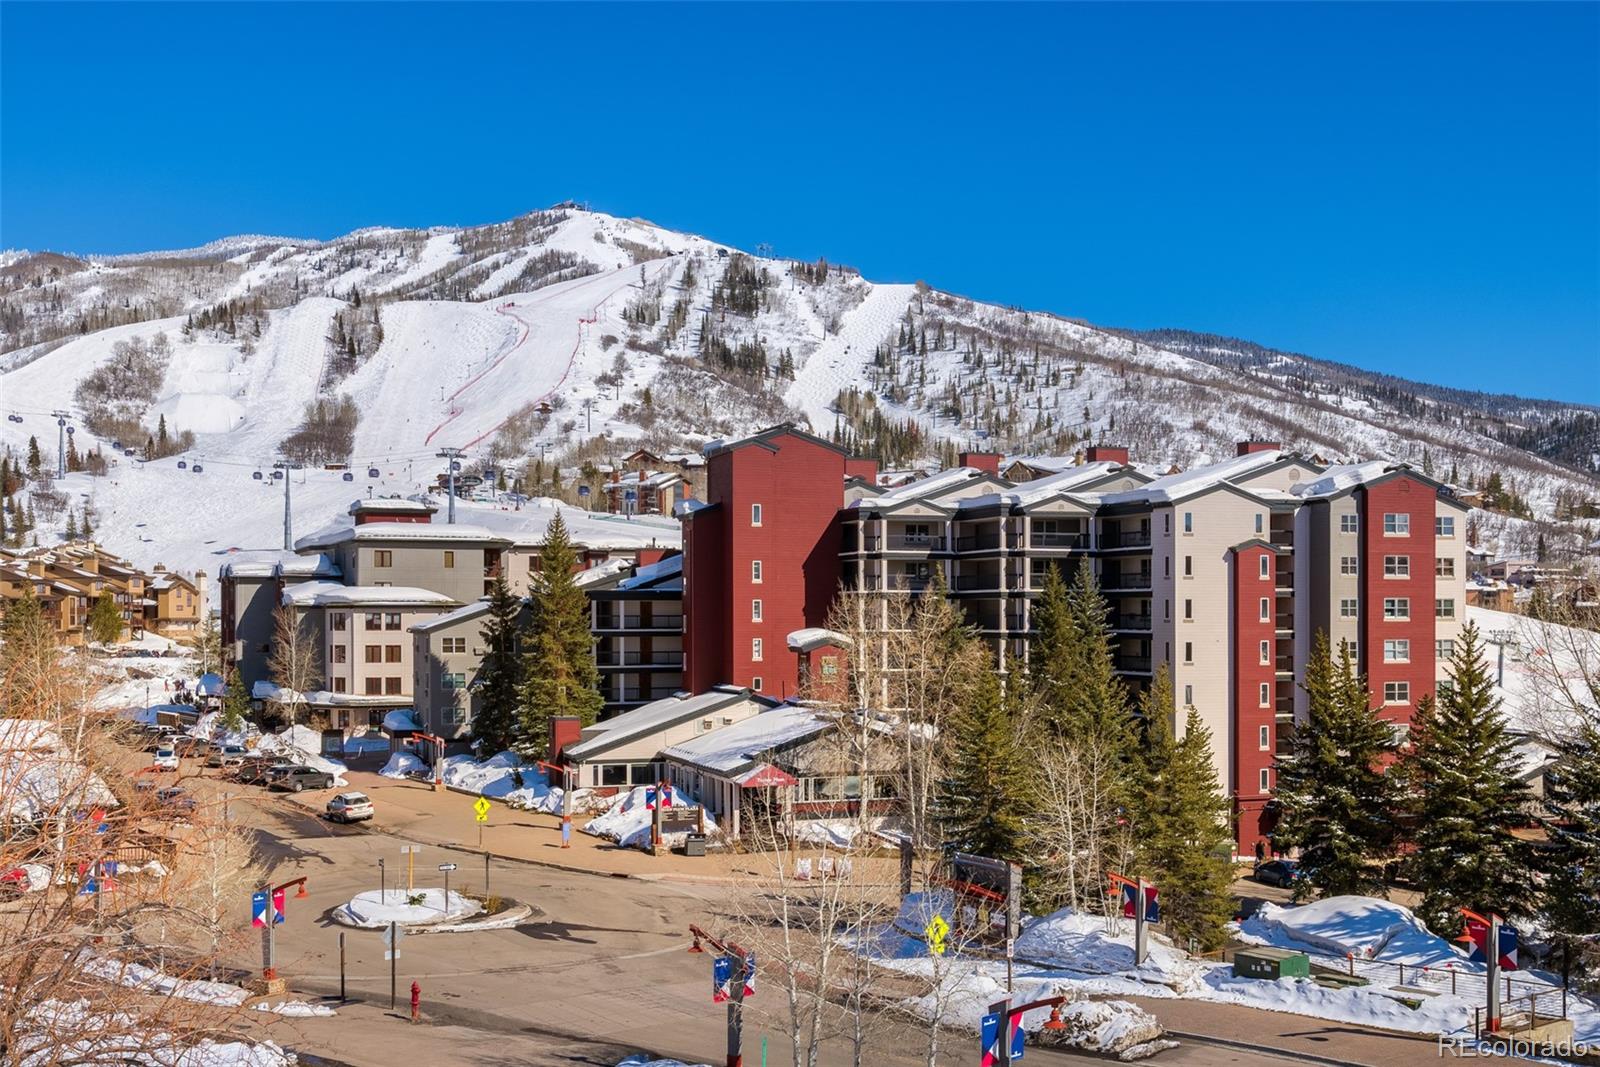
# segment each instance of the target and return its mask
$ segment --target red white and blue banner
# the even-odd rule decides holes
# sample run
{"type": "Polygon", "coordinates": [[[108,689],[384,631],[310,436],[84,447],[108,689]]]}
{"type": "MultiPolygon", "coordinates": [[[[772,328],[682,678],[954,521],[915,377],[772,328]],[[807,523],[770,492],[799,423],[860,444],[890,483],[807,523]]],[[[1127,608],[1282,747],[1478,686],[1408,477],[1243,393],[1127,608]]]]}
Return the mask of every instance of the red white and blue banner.
{"type": "MultiPolygon", "coordinates": [[[[1472,946],[1469,957],[1473,962],[1486,962],[1486,947],[1490,926],[1489,922],[1481,916],[1468,912],[1464,932],[1460,940],[1472,946]]],[[[1502,970],[1518,970],[1519,933],[1516,928],[1502,923],[1499,928],[1498,965],[1502,970]]]]}

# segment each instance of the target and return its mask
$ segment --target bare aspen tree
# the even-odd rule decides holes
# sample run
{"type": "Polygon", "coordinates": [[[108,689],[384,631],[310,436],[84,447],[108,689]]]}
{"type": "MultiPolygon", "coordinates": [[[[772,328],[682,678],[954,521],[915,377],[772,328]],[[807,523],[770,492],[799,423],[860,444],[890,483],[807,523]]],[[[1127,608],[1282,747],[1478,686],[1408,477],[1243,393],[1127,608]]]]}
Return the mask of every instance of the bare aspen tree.
{"type": "Polygon", "coordinates": [[[268,662],[268,672],[273,680],[285,693],[290,711],[289,719],[291,727],[297,723],[297,709],[304,701],[304,694],[319,685],[322,679],[317,643],[302,623],[298,610],[292,604],[282,603],[275,610],[271,651],[268,662]]]}

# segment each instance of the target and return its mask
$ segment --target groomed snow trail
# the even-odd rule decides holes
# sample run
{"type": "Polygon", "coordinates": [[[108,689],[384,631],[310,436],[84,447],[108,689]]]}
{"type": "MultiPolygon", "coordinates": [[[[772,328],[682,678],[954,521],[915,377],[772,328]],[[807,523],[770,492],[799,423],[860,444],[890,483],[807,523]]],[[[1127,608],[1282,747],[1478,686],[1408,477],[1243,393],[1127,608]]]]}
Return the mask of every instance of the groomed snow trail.
{"type": "Polygon", "coordinates": [[[809,356],[785,395],[787,401],[804,412],[811,420],[814,427],[827,427],[832,425],[832,407],[840,391],[864,382],[863,366],[870,361],[876,346],[892,333],[904,315],[916,286],[908,284],[879,284],[873,286],[863,302],[846,314],[839,333],[825,338],[809,356]]]}

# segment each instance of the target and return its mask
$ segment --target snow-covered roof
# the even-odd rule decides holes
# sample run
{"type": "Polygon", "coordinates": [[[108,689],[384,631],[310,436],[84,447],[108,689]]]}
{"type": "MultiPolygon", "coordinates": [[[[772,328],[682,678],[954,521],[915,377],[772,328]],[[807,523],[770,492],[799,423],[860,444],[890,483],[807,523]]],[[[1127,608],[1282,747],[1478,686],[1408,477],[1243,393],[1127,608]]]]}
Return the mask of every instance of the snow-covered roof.
{"type": "Polygon", "coordinates": [[[786,704],[729,726],[714,730],[666,749],[662,754],[666,759],[716,774],[733,775],[749,769],[763,754],[816,736],[834,727],[834,722],[808,707],[786,704]]]}
{"type": "Polygon", "coordinates": [[[226,686],[222,676],[214,672],[208,672],[203,674],[197,679],[194,690],[197,695],[204,696],[224,696],[226,686]]]}
{"type": "Polygon", "coordinates": [[[532,547],[544,544],[550,523],[557,513],[561,514],[572,542],[588,548],[624,550],[651,547],[677,548],[681,541],[681,528],[673,518],[659,515],[640,515],[626,516],[590,511],[550,498],[536,497],[528,500],[517,510],[484,502],[457,500],[458,515],[509,540],[518,547],[532,547]]]}
{"type": "Polygon", "coordinates": [[[391,735],[403,732],[420,732],[424,729],[418,722],[414,715],[412,709],[396,709],[385,714],[382,724],[382,729],[391,735]]]}
{"type": "Polygon", "coordinates": [[[958,486],[968,481],[986,476],[987,472],[972,467],[956,467],[946,469],[887,491],[879,495],[852,502],[851,507],[868,507],[876,509],[926,497],[958,486]]]}
{"type": "Polygon", "coordinates": [[[824,647],[849,647],[852,643],[851,639],[846,635],[822,627],[807,627],[790,632],[787,636],[787,646],[790,651],[807,652],[824,647]]]}
{"type": "Polygon", "coordinates": [[[633,574],[618,583],[618,589],[630,589],[657,585],[665,580],[682,574],[683,560],[682,555],[674,555],[654,563],[636,568],[633,574]]]}
{"type": "Polygon", "coordinates": [[[360,498],[350,504],[347,514],[356,515],[366,512],[433,514],[439,509],[430,502],[406,498],[390,497],[388,498],[360,498]]]}
{"type": "Polygon", "coordinates": [[[443,607],[456,605],[457,601],[443,594],[416,587],[392,586],[348,586],[335,582],[313,581],[287,587],[283,593],[283,603],[299,607],[359,606],[402,606],[443,607]]]}
{"type": "Polygon", "coordinates": [[[0,718],[0,754],[30,751],[37,752],[50,752],[59,750],[62,746],[62,741],[54,723],[47,720],[0,718]]]}
{"type": "Polygon", "coordinates": [[[1308,498],[1317,498],[1331,496],[1374,480],[1395,469],[1395,464],[1385,460],[1372,460],[1364,462],[1334,465],[1325,470],[1320,477],[1295,488],[1296,495],[1308,498]]]}
{"type": "Polygon", "coordinates": [[[700,511],[713,506],[709,503],[695,498],[687,498],[676,502],[673,509],[674,518],[684,518],[691,517],[700,511]]]}
{"type": "Polygon", "coordinates": [[[674,696],[656,700],[584,728],[580,741],[565,748],[562,755],[576,761],[591,760],[606,751],[637,737],[652,733],[670,726],[697,718],[709,712],[748,700],[769,704],[746,689],[733,686],[717,686],[701,694],[674,696]]]}
{"type": "MultiPolygon", "coordinates": [[[[1162,476],[1136,489],[1104,495],[1101,499],[1103,504],[1112,505],[1122,503],[1169,503],[1190,497],[1278,463],[1285,456],[1281,450],[1273,449],[1249,453],[1216,463],[1162,476]]],[[[1256,495],[1260,495],[1259,491],[1251,490],[1256,495]]]]}
{"type": "Polygon", "coordinates": [[[1097,461],[1077,466],[1037,479],[1021,483],[1014,490],[987,494],[962,500],[957,508],[979,508],[1001,504],[1025,507],[1097,481],[1123,469],[1128,465],[1109,461],[1097,461]]]}
{"type": "Polygon", "coordinates": [[[504,545],[508,539],[481,526],[462,524],[441,524],[418,522],[371,522],[358,525],[349,522],[339,521],[295,541],[296,550],[331,547],[350,541],[422,541],[480,542],[504,545]]]}
{"type": "Polygon", "coordinates": [[[265,579],[279,576],[312,577],[339,577],[340,570],[330,557],[321,553],[304,555],[285,550],[244,550],[232,554],[219,570],[223,578],[254,578],[265,579]]]}
{"type": "Polygon", "coordinates": [[[487,614],[489,610],[489,603],[486,597],[450,611],[439,614],[413,624],[407,629],[411,632],[430,632],[440,629],[487,614]]]}
{"type": "Polygon", "coordinates": [[[585,588],[602,583],[628,571],[631,565],[627,559],[607,559],[574,574],[573,581],[578,588],[585,588]]]}

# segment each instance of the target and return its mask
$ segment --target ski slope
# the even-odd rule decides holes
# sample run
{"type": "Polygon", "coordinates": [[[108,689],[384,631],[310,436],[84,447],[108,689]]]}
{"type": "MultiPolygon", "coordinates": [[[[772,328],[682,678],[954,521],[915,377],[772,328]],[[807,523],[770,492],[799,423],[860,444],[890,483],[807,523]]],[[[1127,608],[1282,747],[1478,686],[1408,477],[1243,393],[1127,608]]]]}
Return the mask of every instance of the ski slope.
{"type": "Polygon", "coordinates": [[[832,406],[840,391],[865,381],[864,368],[871,364],[875,348],[895,332],[916,289],[915,285],[895,284],[874,284],[861,304],[846,314],[839,332],[825,338],[806,359],[786,394],[787,401],[805,413],[815,426],[826,427],[832,422],[832,406]]]}

